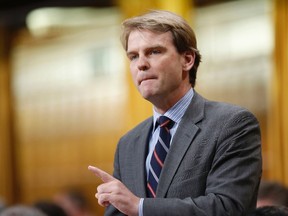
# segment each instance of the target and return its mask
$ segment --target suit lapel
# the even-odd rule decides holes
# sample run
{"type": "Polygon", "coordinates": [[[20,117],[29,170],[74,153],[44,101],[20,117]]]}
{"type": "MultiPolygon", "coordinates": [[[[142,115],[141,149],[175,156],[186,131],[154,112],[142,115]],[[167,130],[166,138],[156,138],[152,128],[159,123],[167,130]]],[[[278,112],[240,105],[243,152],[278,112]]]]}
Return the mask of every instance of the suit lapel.
{"type": "Polygon", "coordinates": [[[191,145],[193,140],[197,133],[199,129],[196,123],[202,119],[204,115],[204,99],[199,95],[195,92],[194,96],[183,117],[180,123],[172,141],[170,149],[168,154],[160,177],[156,194],[157,194],[157,197],[164,197],[167,192],[170,185],[177,170],[180,165],[183,158],[188,149],[191,145]]]}

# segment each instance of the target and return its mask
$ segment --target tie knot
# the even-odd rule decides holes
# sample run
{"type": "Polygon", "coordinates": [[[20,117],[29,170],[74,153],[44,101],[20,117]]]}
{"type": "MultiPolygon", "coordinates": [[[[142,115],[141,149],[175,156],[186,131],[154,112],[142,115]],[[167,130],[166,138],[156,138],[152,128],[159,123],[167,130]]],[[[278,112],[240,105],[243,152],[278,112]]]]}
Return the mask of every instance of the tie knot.
{"type": "Polygon", "coordinates": [[[161,128],[164,127],[168,127],[166,128],[171,129],[173,127],[174,123],[174,121],[169,118],[165,116],[161,116],[158,118],[158,122],[161,128]]]}

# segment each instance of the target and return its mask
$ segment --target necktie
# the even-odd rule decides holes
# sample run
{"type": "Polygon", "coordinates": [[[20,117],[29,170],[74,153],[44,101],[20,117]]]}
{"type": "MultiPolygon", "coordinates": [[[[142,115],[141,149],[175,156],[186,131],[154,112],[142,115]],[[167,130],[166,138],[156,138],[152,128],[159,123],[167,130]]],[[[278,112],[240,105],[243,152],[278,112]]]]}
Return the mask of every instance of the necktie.
{"type": "Polygon", "coordinates": [[[171,136],[170,131],[174,123],[172,120],[165,116],[160,116],[157,122],[159,123],[160,129],[159,138],[156,144],[151,158],[149,171],[148,176],[147,189],[148,187],[148,196],[151,197],[156,197],[156,191],[161,171],[164,164],[165,159],[169,149],[170,145],[171,136]]]}

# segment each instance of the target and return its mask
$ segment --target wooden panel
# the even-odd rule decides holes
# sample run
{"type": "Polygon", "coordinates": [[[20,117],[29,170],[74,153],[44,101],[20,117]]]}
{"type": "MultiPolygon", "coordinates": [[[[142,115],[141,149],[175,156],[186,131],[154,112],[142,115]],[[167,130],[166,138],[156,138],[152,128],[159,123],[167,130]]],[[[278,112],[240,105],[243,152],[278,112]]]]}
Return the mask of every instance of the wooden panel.
{"type": "Polygon", "coordinates": [[[13,173],[12,138],[13,133],[12,124],[13,123],[12,118],[13,115],[11,106],[12,102],[11,86],[10,83],[11,79],[10,74],[9,55],[9,51],[8,47],[10,43],[9,32],[0,26],[0,202],[2,200],[8,204],[13,202],[13,188],[14,184],[13,177],[13,173]]]}
{"type": "MultiPolygon", "coordinates": [[[[100,29],[87,31],[83,27],[80,32],[74,31],[69,32],[63,36],[40,39],[34,39],[25,33],[20,36],[14,50],[14,80],[13,84],[16,98],[15,110],[16,140],[15,147],[17,171],[17,193],[19,201],[26,203],[31,203],[44,198],[52,198],[58,191],[70,186],[80,188],[88,198],[95,212],[102,216],[103,208],[98,205],[94,195],[96,187],[100,180],[94,177],[86,168],[90,164],[98,166],[112,174],[115,147],[120,136],[139,122],[151,114],[152,108],[150,103],[142,99],[131,80],[127,64],[118,43],[119,32],[113,28],[100,29]]],[[[201,76],[196,88],[211,97],[247,106],[256,114],[260,121],[263,135],[264,169],[265,178],[276,179],[287,182],[288,169],[287,154],[287,119],[287,73],[287,47],[282,46],[287,43],[287,23],[282,29],[286,30],[276,34],[281,35],[276,53],[277,61],[276,70],[277,78],[271,103],[272,113],[267,120],[266,79],[259,75],[267,60],[267,56],[258,58],[259,64],[255,65],[255,60],[238,62],[245,68],[253,69],[254,73],[247,73],[243,82],[236,85],[238,78],[231,76],[230,82],[223,79],[222,88],[215,88],[217,83],[215,78],[211,85],[201,88],[201,76]],[[246,97],[239,97],[239,92],[244,93],[246,97]],[[268,132],[273,135],[267,139],[268,132]]],[[[10,121],[7,117],[8,110],[3,107],[7,98],[6,76],[0,71],[0,140],[0,147],[6,150],[0,152],[0,159],[1,177],[0,192],[5,192],[6,185],[11,188],[9,176],[9,158],[6,158],[10,142],[7,127],[10,121]],[[4,169],[6,174],[1,174],[4,169]]],[[[138,6],[131,7],[131,2],[123,0],[121,6],[125,17],[134,15],[144,11],[147,7],[154,8],[169,9],[173,4],[168,1],[138,1],[138,6]]],[[[184,14],[191,9],[189,4],[186,8],[186,12],[181,11],[187,1],[179,1],[179,14],[184,14]]],[[[286,17],[277,19],[287,20],[287,3],[282,2],[286,9],[286,17]]],[[[221,73],[214,76],[221,80],[221,73]]],[[[222,69],[223,78],[227,75],[222,69]]],[[[4,63],[0,61],[1,70],[4,63]]],[[[11,191],[6,192],[11,195],[11,191]]]]}
{"type": "Polygon", "coordinates": [[[112,174],[115,147],[121,135],[131,127],[126,120],[128,116],[127,109],[127,87],[122,64],[122,49],[119,43],[117,28],[107,25],[105,30],[96,28],[84,28],[79,31],[64,33],[54,38],[32,38],[26,31],[18,35],[18,40],[13,53],[13,85],[16,97],[15,110],[15,121],[17,140],[15,147],[17,174],[17,194],[19,202],[31,204],[41,199],[50,199],[61,190],[68,187],[79,188],[85,193],[95,212],[102,214],[104,209],[99,206],[94,196],[99,180],[87,168],[89,164],[98,166],[112,174]]]}
{"type": "Polygon", "coordinates": [[[269,148],[269,178],[283,183],[288,185],[288,136],[288,97],[288,61],[287,63],[288,55],[288,22],[287,24],[288,16],[288,2],[284,0],[275,0],[274,3],[275,39],[275,53],[274,51],[275,68],[272,79],[271,97],[269,115],[269,148]]]}

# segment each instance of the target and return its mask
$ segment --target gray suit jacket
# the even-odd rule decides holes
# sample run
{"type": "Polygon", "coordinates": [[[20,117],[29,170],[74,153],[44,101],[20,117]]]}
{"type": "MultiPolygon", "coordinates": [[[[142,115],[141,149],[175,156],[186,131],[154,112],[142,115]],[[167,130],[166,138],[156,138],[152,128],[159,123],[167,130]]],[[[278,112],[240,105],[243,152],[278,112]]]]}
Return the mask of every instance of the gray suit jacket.
{"type": "MultiPolygon", "coordinates": [[[[117,147],[114,164],[114,176],[121,181],[137,196],[144,198],[143,207],[144,216],[205,216],[222,216],[229,215],[234,216],[245,215],[256,206],[257,193],[262,171],[261,146],[260,130],[257,119],[246,109],[236,106],[218,102],[208,101],[195,92],[194,96],[176,131],[160,177],[156,194],[157,198],[146,198],[146,173],[145,162],[152,125],[152,117],[141,123],[121,138],[117,147]]],[[[105,215],[124,215],[111,205],[106,210],[105,215]]]]}

